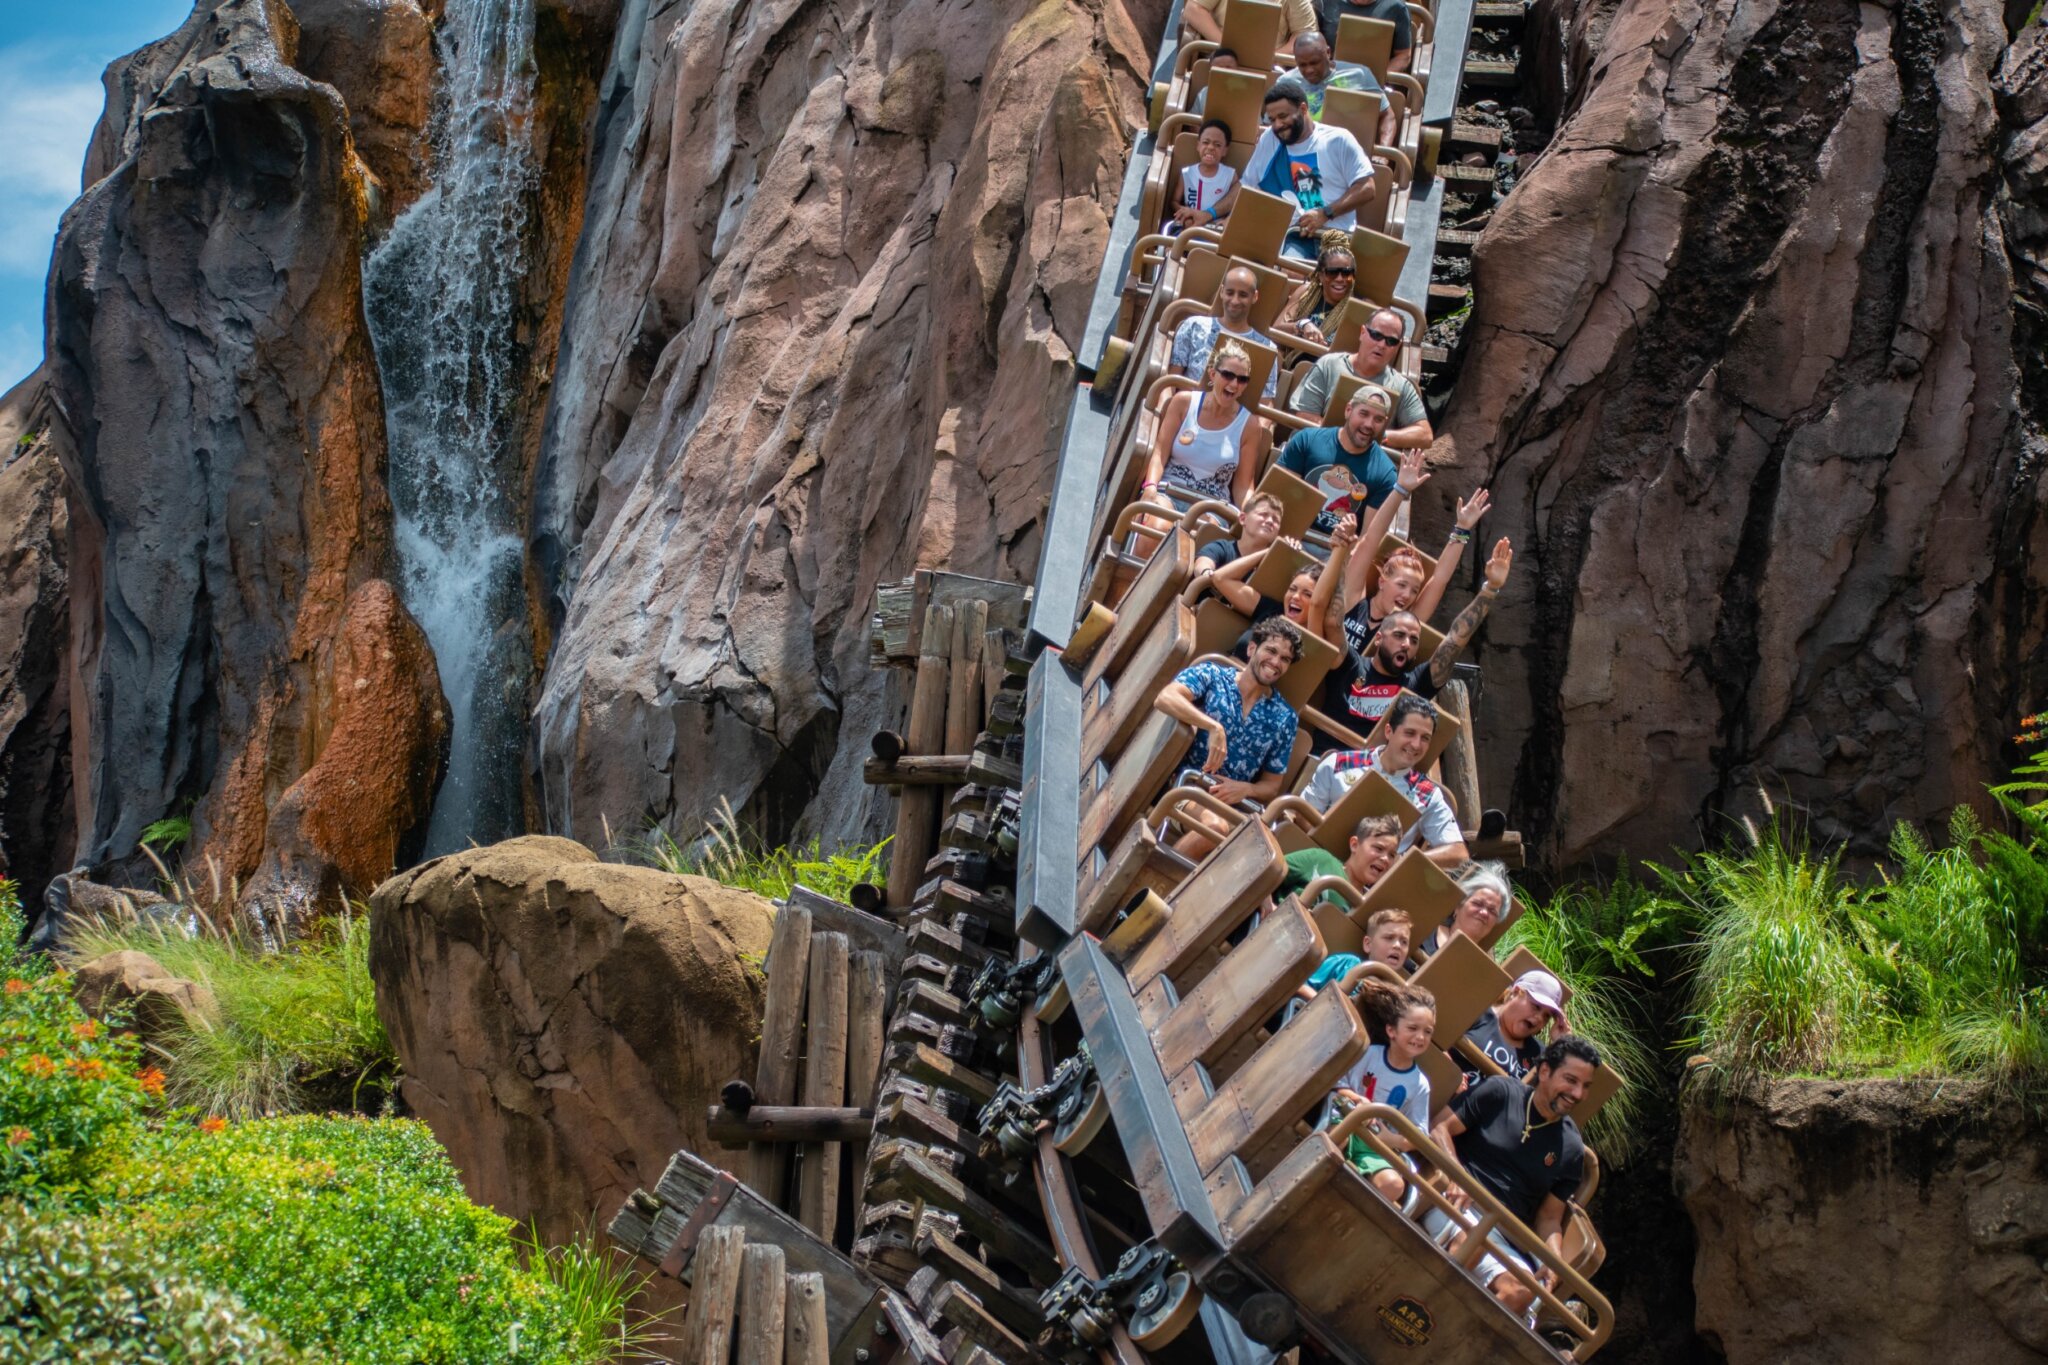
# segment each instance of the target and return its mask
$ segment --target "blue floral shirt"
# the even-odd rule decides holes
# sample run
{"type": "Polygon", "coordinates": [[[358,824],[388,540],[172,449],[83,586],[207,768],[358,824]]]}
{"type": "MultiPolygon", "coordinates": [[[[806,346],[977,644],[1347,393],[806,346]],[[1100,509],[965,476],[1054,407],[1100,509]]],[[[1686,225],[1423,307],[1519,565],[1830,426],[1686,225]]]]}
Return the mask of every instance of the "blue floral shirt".
{"type": "MultiPolygon", "coordinates": [[[[1192,665],[1174,679],[1189,690],[1200,709],[1224,727],[1227,754],[1219,776],[1235,781],[1254,782],[1265,772],[1284,773],[1290,761],[1298,727],[1296,711],[1275,691],[1244,712],[1236,668],[1213,662],[1192,665]]],[[[1207,732],[1198,735],[1184,762],[1185,766],[1200,768],[1207,758],[1207,732]]]]}

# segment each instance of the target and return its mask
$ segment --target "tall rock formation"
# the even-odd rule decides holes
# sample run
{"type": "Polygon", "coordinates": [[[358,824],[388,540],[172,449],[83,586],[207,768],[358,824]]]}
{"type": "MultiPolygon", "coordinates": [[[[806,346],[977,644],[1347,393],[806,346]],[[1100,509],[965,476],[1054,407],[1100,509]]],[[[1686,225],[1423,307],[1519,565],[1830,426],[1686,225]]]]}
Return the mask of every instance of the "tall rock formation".
{"type": "MultiPolygon", "coordinates": [[[[352,594],[386,573],[391,551],[381,401],[363,324],[358,249],[365,226],[366,183],[338,92],[294,69],[299,25],[278,0],[227,0],[198,6],[177,32],[109,69],[107,111],[88,158],[88,189],[62,222],[51,275],[49,368],[56,400],[71,426],[70,579],[77,703],[72,716],[79,859],[91,864],[131,856],[146,824],[190,808],[197,852],[227,877],[247,878],[262,861],[272,806],[318,759],[336,724],[334,664],[352,594]]],[[[408,682],[413,712],[439,708],[430,665],[408,682]]],[[[405,775],[431,791],[432,770],[405,775]]]]}
{"type": "Polygon", "coordinates": [[[1531,19],[1570,99],[1554,140],[1492,216],[1474,257],[1476,299],[1457,394],[1440,448],[1460,488],[1490,484],[1497,508],[1487,528],[1515,540],[1518,572],[1488,629],[1486,774],[1553,865],[1624,851],[1657,856],[1750,801],[1759,782],[1809,807],[1820,836],[1874,846],[1895,818],[1921,819],[1980,797],[2005,727],[2043,681],[2039,381],[2026,395],[2014,360],[2014,275],[1996,213],[2004,135],[1994,95],[2006,28],[1993,0],[1850,5],[1828,0],[1767,0],[1759,6],[1660,0],[1545,0],[1531,19]]]}
{"type": "Polygon", "coordinates": [[[921,564],[1010,578],[1030,575],[1077,344],[1150,69],[1134,20],[1156,33],[1163,5],[1133,15],[1121,0],[911,0],[910,4],[707,1],[681,8],[628,0],[601,93],[588,201],[544,436],[533,526],[556,638],[534,727],[547,827],[588,839],[656,817],[688,835],[726,794],[772,836],[786,832],[823,784],[816,825],[848,828],[860,800],[857,749],[882,720],[883,686],[863,662],[871,590],[921,564]]]}

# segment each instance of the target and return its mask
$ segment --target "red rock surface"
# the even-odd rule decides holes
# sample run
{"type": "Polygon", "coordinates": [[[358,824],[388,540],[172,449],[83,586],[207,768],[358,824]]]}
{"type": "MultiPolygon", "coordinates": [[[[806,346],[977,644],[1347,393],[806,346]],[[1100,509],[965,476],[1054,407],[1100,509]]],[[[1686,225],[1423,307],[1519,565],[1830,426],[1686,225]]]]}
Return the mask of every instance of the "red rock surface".
{"type": "Polygon", "coordinates": [[[883,687],[864,662],[872,588],[924,564],[1013,579],[1031,574],[1073,359],[1150,68],[1133,16],[1118,0],[814,5],[713,0],[653,14],[619,40],[600,109],[588,200],[544,438],[535,516],[556,636],[535,723],[546,825],[588,840],[657,816],[687,833],[725,796],[773,835],[788,829],[822,783],[814,824],[845,830],[862,807],[858,756],[883,717],[883,687]]]}
{"type": "Polygon", "coordinates": [[[1439,449],[1458,488],[1490,483],[1497,508],[1486,529],[1516,541],[1516,578],[1487,628],[1484,777],[1553,864],[1627,851],[1655,856],[1716,829],[1716,813],[1753,809],[1759,782],[1811,809],[1818,834],[1872,848],[1895,819],[1936,817],[1983,794],[2005,729],[2042,679],[2040,594],[2026,591],[2024,548],[2039,541],[2039,409],[2016,403],[2014,274],[1990,213],[2002,138],[1993,79],[2006,38],[1998,7],[1987,0],[1852,7],[1795,0],[1756,7],[1624,0],[1545,7],[1577,62],[1558,136],[1492,216],[1475,254],[1476,297],[1458,389],[1439,449]]]}
{"type": "Polygon", "coordinates": [[[449,718],[430,645],[387,582],[371,579],[351,595],[331,658],[318,670],[325,683],[318,705],[318,759],[275,803],[266,833],[264,865],[246,894],[293,923],[346,895],[366,895],[397,868],[400,836],[425,820],[449,735],[449,718]]]}

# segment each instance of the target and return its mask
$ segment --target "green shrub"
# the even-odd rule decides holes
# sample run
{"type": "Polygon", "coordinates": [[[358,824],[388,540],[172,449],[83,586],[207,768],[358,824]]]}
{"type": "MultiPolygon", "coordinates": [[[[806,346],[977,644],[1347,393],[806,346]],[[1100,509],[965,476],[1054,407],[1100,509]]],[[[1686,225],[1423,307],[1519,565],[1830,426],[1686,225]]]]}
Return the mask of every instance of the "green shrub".
{"type": "Polygon", "coordinates": [[[35,977],[15,974],[11,966],[0,982],[0,1195],[37,1199],[79,1193],[140,1118],[162,1079],[153,1069],[138,1073],[139,1045],[129,1036],[95,1022],[71,999],[69,974],[51,971],[35,977]]]}
{"type": "Polygon", "coordinates": [[[26,953],[23,948],[28,932],[27,919],[19,898],[18,883],[0,876],[0,971],[26,978],[40,975],[47,970],[47,959],[26,953]]]}
{"type": "Polygon", "coordinates": [[[1588,1123],[1587,1135],[1607,1161],[1626,1162],[1640,1146],[1645,1111],[1658,1076],[1646,1005],[1646,987],[1654,973],[1652,958],[1667,953],[1676,935],[1677,906],[1656,896],[1624,868],[1611,884],[1572,888],[1544,900],[1529,900],[1498,948],[1502,956],[1523,945],[1545,962],[1572,994],[1568,1009],[1572,1030],[1593,1043],[1624,1086],[1588,1123]]]}
{"type": "Polygon", "coordinates": [[[20,1208],[0,1208],[0,1359],[17,1365],[122,1365],[152,1361],[168,1365],[283,1365],[298,1358],[288,1345],[234,1297],[191,1282],[143,1239],[98,1220],[33,1218],[20,1208]]]}
{"type": "Polygon", "coordinates": [[[305,939],[273,953],[243,935],[206,930],[195,936],[160,921],[101,922],[80,927],[68,940],[67,951],[76,962],[124,948],[148,953],[172,975],[199,982],[212,992],[215,1007],[212,1019],[180,1022],[155,1042],[166,1058],[171,1101],[213,1114],[247,1118],[331,1108],[374,1108],[397,1082],[397,1056],[378,1018],[368,964],[368,916],[352,915],[319,922],[305,939]]]}
{"type": "Polygon", "coordinates": [[[883,856],[889,840],[867,847],[845,846],[827,851],[818,837],[801,846],[769,848],[755,835],[741,827],[729,807],[724,807],[699,840],[685,848],[665,829],[657,826],[642,840],[625,845],[625,852],[643,862],[673,874],[702,876],[773,899],[785,898],[798,883],[833,900],[848,901],[856,884],[879,883],[885,874],[883,856]]]}
{"type": "Polygon", "coordinates": [[[459,1365],[480,1361],[560,1361],[570,1358],[562,1295],[544,1276],[521,1267],[512,1222],[467,1200],[450,1163],[424,1126],[410,1121],[296,1117],[158,1134],[140,1143],[107,1179],[125,1220],[196,1280],[232,1292],[303,1352],[341,1357],[358,1365],[459,1365]]]}
{"type": "Polygon", "coordinates": [[[1694,855],[1682,872],[1666,874],[1666,886],[1696,914],[1701,927],[1691,990],[1694,1043],[1715,1057],[1729,1079],[1765,1072],[1811,1071],[1825,1067],[1845,1042],[1852,1042],[1868,1017],[1867,983],[1857,967],[1851,911],[1858,892],[1839,872],[1839,855],[1813,856],[1804,836],[1775,814],[1760,830],[1745,823],[1748,845],[1694,855]]]}

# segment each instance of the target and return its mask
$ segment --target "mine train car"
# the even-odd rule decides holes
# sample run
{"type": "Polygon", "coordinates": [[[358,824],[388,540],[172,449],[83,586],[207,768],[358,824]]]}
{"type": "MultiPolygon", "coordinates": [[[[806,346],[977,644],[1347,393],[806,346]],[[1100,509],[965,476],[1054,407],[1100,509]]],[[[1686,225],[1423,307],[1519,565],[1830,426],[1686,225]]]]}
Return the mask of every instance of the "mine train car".
{"type": "MultiPolygon", "coordinates": [[[[1300,1360],[1466,1362],[1591,1359],[1611,1334],[1613,1309],[1590,1281],[1605,1253],[1589,1212],[1600,1175],[1590,1147],[1558,1255],[1396,1108],[1368,1103],[1331,1122],[1328,1096],[1369,1045],[1352,987],[1397,969],[1367,964],[1309,998],[1297,989],[1330,953],[1358,951],[1373,911],[1398,905],[1423,929],[1449,917],[1462,893],[1418,847],[1364,891],[1327,877],[1275,902],[1289,853],[1318,845],[1340,856],[1359,817],[1382,812],[1411,827],[1419,812],[1391,783],[1370,777],[1325,814],[1299,797],[1317,732],[1346,749],[1377,743],[1313,705],[1339,650],[1312,636],[1276,689],[1302,718],[1282,797],[1256,810],[1225,804],[1182,768],[1194,733],[1153,705],[1178,672],[1201,659],[1241,668],[1230,651],[1251,622],[1205,589],[1198,549],[1241,530],[1237,510],[1208,490],[1143,479],[1171,396],[1197,385],[1170,368],[1175,328],[1212,308],[1226,273],[1241,267],[1259,282],[1251,329],[1267,335],[1312,267],[1281,250],[1299,205],[1246,186],[1224,226],[1165,230],[1182,171],[1196,159],[1197,101],[1236,132],[1224,162],[1246,165],[1272,71],[1226,69],[1214,53],[1274,53],[1284,13],[1274,0],[1228,0],[1220,42],[1190,39],[1176,4],[1156,66],[1150,129],[1136,143],[1090,320],[1039,571],[990,723],[961,769],[937,858],[921,846],[890,886],[917,889],[896,913],[813,907],[840,970],[831,1086],[803,1085],[807,1103],[873,1087],[872,1126],[807,1110],[811,1136],[866,1137],[841,1181],[837,1142],[756,1163],[748,1187],[681,1156],[656,1194],[635,1196],[613,1233],[684,1278],[707,1229],[749,1207],[757,1236],[783,1237],[781,1201],[828,1245],[812,1248],[828,1290],[806,1358],[1142,1362],[1300,1360]],[[1502,1242],[1520,1254],[1497,1257],[1534,1300],[1513,1313],[1477,1278],[1479,1260],[1502,1242]],[[1354,1136],[1390,1163],[1403,1193],[1382,1194],[1345,1157],[1354,1136]],[[863,1030],[859,962],[865,957],[895,1003],[863,1030]],[[1457,1204],[1470,1231],[1431,1238],[1422,1218],[1457,1204]],[[852,935],[853,1028],[843,985],[852,935]]],[[[1408,70],[1391,70],[1393,22],[1344,14],[1334,55],[1372,69],[1387,100],[1332,89],[1322,114],[1370,148],[1377,193],[1350,236],[1356,277],[1323,336],[1251,345],[1247,402],[1277,435],[1341,421],[1354,379],[1306,413],[1289,402],[1320,355],[1352,349],[1368,320],[1388,308],[1407,320],[1395,367],[1419,381],[1444,180],[1435,170],[1457,103],[1476,0],[1416,0],[1408,70]]],[[[1422,1063],[1439,1098],[1457,1092],[1463,1070],[1498,1071],[1463,1035],[1534,957],[1495,958],[1513,906],[1481,940],[1451,934],[1409,977],[1437,1000],[1436,1033],[1422,1063]]],[[[1420,766],[1437,775],[1473,855],[1518,863],[1520,840],[1480,804],[1470,670],[1436,697],[1441,720],[1420,766]]],[[[792,1103],[802,963],[781,946],[771,949],[760,1096],[742,1086],[726,1119],[749,1142],[777,1141],[745,1105],[792,1103]]],[[[1270,463],[1256,485],[1281,499],[1283,544],[1251,581],[1269,598],[1330,551],[1318,525],[1329,491],[1270,463]]],[[[886,736],[870,779],[915,784],[901,737],[886,736]]],[[[1582,1123],[1616,1088],[1603,1069],[1576,1111],[1582,1123]]],[[[1371,552],[1376,566],[1407,542],[1400,521],[1371,552]]],[[[820,958],[808,950],[815,1036],[820,958]]]]}

